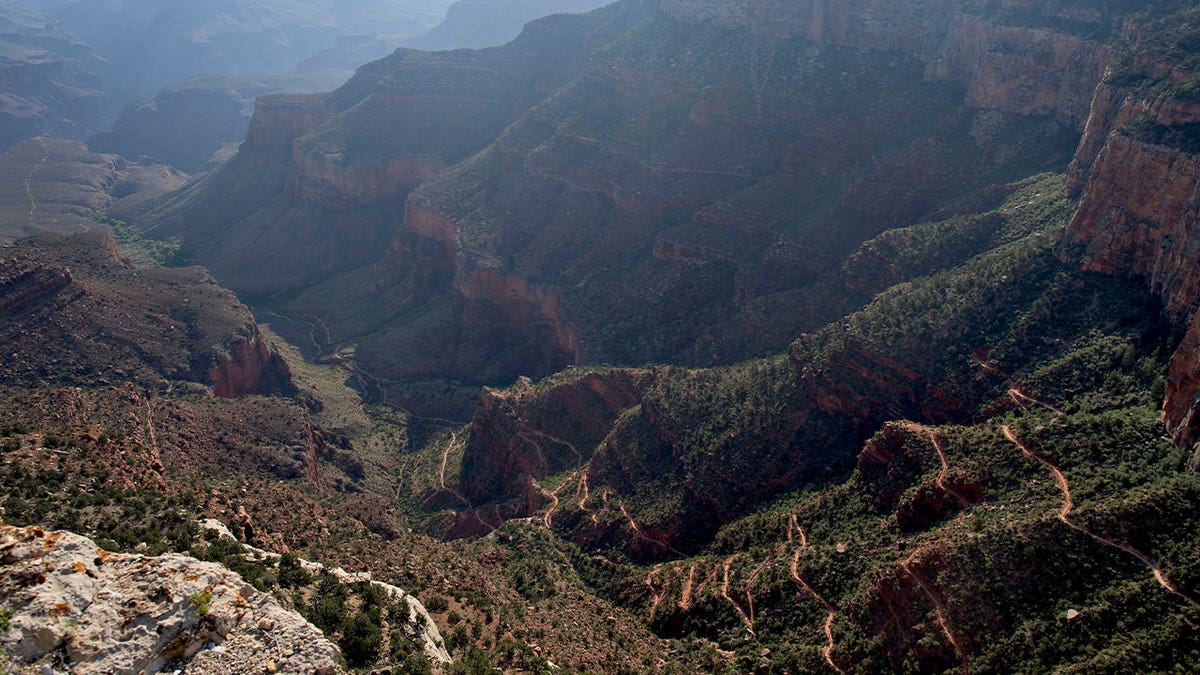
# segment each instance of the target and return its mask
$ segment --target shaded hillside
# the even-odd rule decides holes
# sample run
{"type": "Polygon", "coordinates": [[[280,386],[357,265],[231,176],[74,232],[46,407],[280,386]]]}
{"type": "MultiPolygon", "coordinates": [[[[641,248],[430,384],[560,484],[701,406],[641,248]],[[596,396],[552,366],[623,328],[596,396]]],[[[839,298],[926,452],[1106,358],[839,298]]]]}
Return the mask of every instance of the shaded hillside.
{"type": "MultiPolygon", "coordinates": [[[[8,517],[91,533],[122,547],[204,551],[302,611],[338,645],[361,647],[363,667],[417,668],[394,610],[367,591],[252,561],[189,530],[194,515],[223,518],[243,541],[378,573],[418,592],[444,630],[457,669],[707,672],[1171,672],[1200,661],[1200,487],[1196,473],[1195,184],[1193,7],[1177,2],[663,0],[535,21],[514,44],[481,52],[401,52],[366,67],[332,94],[263,99],[237,157],[170,197],[137,225],[172,240],[253,301],[256,314],[295,345],[276,344],[297,393],[227,399],[157,377],[215,342],[143,308],[139,288],[93,288],[58,258],[8,286],[13,307],[34,306],[56,342],[117,332],[110,316],[136,316],[163,351],[129,350],[136,378],[107,377],[116,364],[31,343],[0,390],[8,517]]],[[[136,271],[113,256],[113,287],[136,274],[181,285],[159,295],[175,308],[208,297],[218,318],[247,313],[195,271],[136,271]]]]}
{"type": "Polygon", "coordinates": [[[3,249],[0,261],[0,335],[6,351],[0,374],[9,386],[105,386],[113,380],[129,381],[154,390],[169,389],[176,380],[212,385],[218,395],[230,397],[252,392],[294,391],[286,366],[272,353],[247,310],[227,290],[220,288],[202,268],[137,269],[120,257],[112,234],[102,231],[69,237],[44,233],[3,249]]]}
{"type": "Polygon", "coordinates": [[[302,75],[283,75],[224,77],[203,75],[190,77],[182,82],[165,88],[152,99],[126,109],[111,129],[88,138],[88,146],[93,152],[118,154],[130,159],[146,156],[154,157],[187,172],[194,173],[204,169],[224,146],[240,143],[245,137],[257,97],[270,94],[325,91],[341,84],[351,76],[351,71],[323,71],[302,75]]]}
{"type": "MultiPolygon", "coordinates": [[[[1087,115],[1091,94],[1114,53],[1077,26],[1067,32],[992,23],[945,0],[928,6],[905,3],[887,10],[887,25],[869,20],[880,9],[868,1],[840,4],[829,17],[811,2],[779,10],[777,20],[759,26],[741,8],[712,16],[689,3],[621,3],[582,17],[556,17],[532,23],[514,44],[492,50],[425,55],[406,51],[362,69],[351,83],[327,97],[263,101],[240,155],[214,175],[190,187],[139,226],[161,237],[181,237],[184,248],[234,289],[267,297],[276,310],[320,317],[335,343],[356,344],[360,365],[390,386],[391,401],[441,414],[463,415],[461,396],[427,394],[548,374],[572,362],[722,364],[779,351],[800,332],[816,328],[854,308],[823,284],[838,286],[839,264],[864,241],[889,229],[970,208],[993,186],[1068,163],[1087,115]],[[484,66],[504,74],[479,87],[467,76],[484,66]],[[1036,46],[1038,58],[1013,56],[1013,44],[1036,46]],[[585,64],[582,57],[610,42],[585,64]]],[[[1118,16],[1090,16],[1091,32],[1107,32],[1118,16]]]]}
{"type": "Polygon", "coordinates": [[[583,13],[611,3],[604,0],[459,0],[450,6],[443,21],[425,34],[404,42],[405,47],[429,51],[436,51],[465,48],[476,49],[502,45],[517,37],[526,23],[545,16],[562,13],[583,13]]]}
{"type": "Polygon", "coordinates": [[[439,442],[448,489],[430,479],[417,497],[431,515],[427,527],[452,537],[535,528],[552,531],[564,556],[583,550],[571,563],[604,597],[625,598],[660,635],[704,637],[735,653],[728,672],[1003,672],[1068,668],[1158,671],[1196,658],[1200,643],[1190,626],[1200,615],[1200,589],[1193,571],[1198,485],[1183,455],[1162,437],[1158,408],[1173,338],[1158,316],[1158,304],[1133,283],[1075,269],[1054,256],[1054,239],[1072,212],[1051,178],[1025,184],[994,212],[952,222],[923,224],[863,248],[894,250],[902,280],[859,311],[795,342],[788,356],[717,369],[571,369],[539,383],[486,391],[472,424],[439,442]],[[905,267],[933,256],[941,269],[905,267]],[[984,222],[992,242],[976,248],[984,222]],[[628,566],[626,555],[647,565],[628,566]]]}
{"type": "Polygon", "coordinates": [[[92,48],[72,35],[51,17],[22,7],[14,3],[0,4],[0,80],[3,84],[0,100],[0,152],[23,140],[42,134],[82,139],[110,125],[130,96],[116,93],[103,76],[107,63],[92,48]]]}

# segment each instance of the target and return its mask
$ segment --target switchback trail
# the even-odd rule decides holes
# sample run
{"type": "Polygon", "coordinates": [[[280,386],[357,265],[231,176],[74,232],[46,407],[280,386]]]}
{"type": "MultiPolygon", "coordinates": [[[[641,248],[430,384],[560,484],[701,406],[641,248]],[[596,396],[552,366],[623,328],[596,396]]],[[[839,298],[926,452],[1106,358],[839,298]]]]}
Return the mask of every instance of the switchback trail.
{"type": "Polygon", "coordinates": [[[804,530],[799,524],[795,513],[790,515],[788,537],[789,542],[793,541],[793,532],[798,531],[801,541],[800,546],[793,555],[790,566],[791,575],[804,591],[818,601],[827,610],[827,616],[823,628],[827,643],[822,652],[825,660],[831,668],[841,675],[845,673],[832,658],[832,653],[835,647],[835,641],[832,631],[832,627],[837,615],[835,607],[809,585],[799,573],[799,560],[808,547],[808,540],[804,530]]]}
{"type": "Polygon", "coordinates": [[[1027,456],[1046,466],[1051,472],[1055,482],[1062,493],[1064,500],[1062,506],[1056,515],[1062,523],[1100,543],[1122,551],[1134,557],[1151,570],[1154,577],[1159,585],[1172,594],[1187,602],[1190,606],[1200,609],[1200,603],[1180,590],[1163,572],[1159,563],[1140,551],[1127,544],[1108,539],[1095,533],[1071,520],[1070,514],[1074,506],[1068,482],[1061,470],[1042,455],[1033,451],[1018,438],[1010,426],[1004,425],[1002,429],[1004,436],[1027,456]]]}
{"type": "Polygon", "coordinates": [[[939,489],[953,496],[964,509],[971,506],[970,500],[963,494],[956,489],[950,487],[945,482],[949,474],[949,467],[947,459],[939,440],[936,429],[911,422],[904,422],[903,426],[913,432],[926,434],[940,459],[941,469],[935,481],[939,489]]]}
{"type": "Polygon", "coordinates": [[[632,516],[628,510],[623,500],[619,500],[619,507],[621,512],[638,538],[663,549],[681,558],[686,557],[685,554],[666,543],[650,537],[643,532],[641,527],[632,516]]]}
{"type": "Polygon", "coordinates": [[[732,605],[743,622],[746,626],[748,631],[751,635],[755,635],[754,622],[737,601],[729,594],[730,578],[730,567],[738,554],[734,554],[724,561],[723,568],[723,580],[721,590],[721,596],[732,605]]]}

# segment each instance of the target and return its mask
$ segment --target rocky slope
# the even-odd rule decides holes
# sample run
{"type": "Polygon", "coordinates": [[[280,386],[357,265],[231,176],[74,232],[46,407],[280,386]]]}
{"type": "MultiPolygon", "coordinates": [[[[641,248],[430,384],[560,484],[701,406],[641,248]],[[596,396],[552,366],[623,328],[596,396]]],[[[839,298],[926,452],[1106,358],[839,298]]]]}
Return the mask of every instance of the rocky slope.
{"type": "Polygon", "coordinates": [[[129,161],[116,156],[92,153],[80,142],[45,136],[40,136],[21,143],[0,156],[0,243],[41,232],[77,233],[97,228],[96,216],[110,208],[114,214],[122,214],[148,207],[154,200],[183,185],[187,177],[175,169],[152,160],[129,161]]]}
{"type": "Polygon", "coordinates": [[[324,674],[343,672],[338,663],[339,651],[315,627],[222,566],[179,555],[152,557],[106,552],[91,540],[68,532],[0,525],[0,601],[6,609],[6,628],[0,635],[6,668],[14,673],[43,672],[44,668],[65,668],[78,673],[177,671],[199,673],[272,672],[324,674]]]}
{"type": "Polygon", "coordinates": [[[139,224],[159,236],[182,236],[185,248],[238,291],[297,297],[275,308],[322,318],[333,342],[354,342],[361,365],[387,386],[387,399],[434,414],[463,416],[461,397],[440,404],[424,393],[512,381],[519,373],[538,377],[575,362],[720,364],[780,350],[799,332],[815,329],[849,309],[824,286],[860,244],[887,229],[956,209],[964,195],[1044,169],[1065,166],[1078,141],[1092,93],[1114,51],[1086,35],[1108,34],[1121,17],[1108,11],[1086,14],[1065,26],[1053,16],[1022,16],[1019,22],[948,0],[936,3],[805,3],[782,5],[624,2],[583,18],[557,17],[531,24],[514,45],[481,52],[425,55],[406,51],[362,69],[352,82],[328,97],[263,101],[240,156],[139,224]],[[466,75],[483,66],[504,73],[499,85],[473,86],[466,75]],[[476,100],[486,92],[488,113],[464,116],[476,100]],[[585,66],[584,54],[612,42],[585,66]],[[553,72],[537,61],[554,58],[553,72]]]}
{"type": "Polygon", "coordinates": [[[108,127],[118,115],[128,96],[117,95],[101,75],[106,63],[92,48],[72,35],[51,17],[13,3],[5,3],[0,9],[0,81],[3,85],[3,93],[0,97],[0,152],[21,141],[44,133],[79,139],[108,127]]]}
{"type": "Polygon", "coordinates": [[[249,312],[200,268],[138,270],[121,257],[112,234],[99,231],[71,236],[44,233],[0,250],[0,312],[5,319],[1,328],[6,353],[0,369],[7,385],[48,383],[95,386],[119,377],[152,389],[169,388],[173,380],[209,384],[219,396],[234,397],[246,394],[294,391],[286,364],[268,347],[249,312]]]}

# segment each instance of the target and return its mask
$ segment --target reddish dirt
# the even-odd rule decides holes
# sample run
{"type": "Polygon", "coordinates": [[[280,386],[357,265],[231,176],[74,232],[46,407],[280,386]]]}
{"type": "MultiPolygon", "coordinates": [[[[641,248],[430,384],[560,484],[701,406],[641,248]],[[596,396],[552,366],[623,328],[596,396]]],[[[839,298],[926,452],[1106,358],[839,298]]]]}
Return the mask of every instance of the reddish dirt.
{"type": "Polygon", "coordinates": [[[730,578],[730,569],[733,562],[739,554],[735,554],[726,559],[723,565],[723,580],[721,590],[722,597],[730,603],[746,626],[748,631],[751,635],[755,635],[754,624],[752,619],[736,600],[729,594],[730,578]]]}
{"type": "Polygon", "coordinates": [[[936,429],[907,421],[903,426],[910,431],[927,435],[939,458],[941,465],[941,469],[935,480],[938,488],[954,497],[964,509],[971,506],[971,501],[961,492],[947,485],[946,480],[949,474],[949,467],[946,455],[940,443],[936,429]]]}
{"type": "Polygon", "coordinates": [[[1034,452],[1017,437],[1010,426],[1004,425],[1002,429],[1004,436],[1027,456],[1041,463],[1050,470],[1056,484],[1063,495],[1063,504],[1056,515],[1062,523],[1102,544],[1122,551],[1134,557],[1151,570],[1156,582],[1167,591],[1183,600],[1193,607],[1200,608],[1200,603],[1180,590],[1176,585],[1165,576],[1159,563],[1147,555],[1127,544],[1109,539],[1094,533],[1070,519],[1070,514],[1074,507],[1068,481],[1060,469],[1039,453],[1034,452]]]}
{"type": "Polygon", "coordinates": [[[793,555],[790,566],[791,575],[804,591],[823,605],[827,612],[827,617],[822,629],[827,641],[826,645],[822,650],[823,656],[830,667],[838,673],[844,674],[844,670],[833,660],[832,655],[835,645],[832,627],[837,615],[835,607],[812,588],[799,573],[799,560],[808,547],[807,537],[803,528],[798,524],[798,520],[795,514],[791,514],[789,520],[788,539],[789,543],[793,541],[793,532],[799,532],[801,542],[800,546],[793,555]]]}

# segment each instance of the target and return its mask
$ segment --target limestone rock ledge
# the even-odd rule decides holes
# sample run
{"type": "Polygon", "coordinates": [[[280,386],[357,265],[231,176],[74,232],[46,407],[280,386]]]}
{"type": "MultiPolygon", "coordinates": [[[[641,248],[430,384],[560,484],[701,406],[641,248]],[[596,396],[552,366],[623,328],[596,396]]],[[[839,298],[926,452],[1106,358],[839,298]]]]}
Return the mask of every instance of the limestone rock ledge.
{"type": "Polygon", "coordinates": [[[326,675],[343,672],[338,665],[339,650],[317,628],[254,588],[223,566],[176,554],[155,557],[111,553],[98,548],[90,539],[68,532],[0,525],[0,607],[10,614],[8,630],[0,633],[0,665],[15,675],[44,672],[43,665],[81,675],[92,673],[155,673],[163,670],[188,673],[296,673],[326,675]]]}

